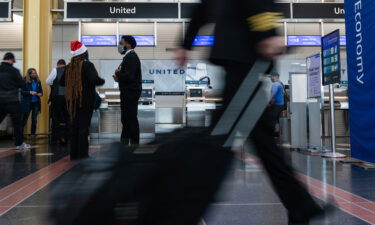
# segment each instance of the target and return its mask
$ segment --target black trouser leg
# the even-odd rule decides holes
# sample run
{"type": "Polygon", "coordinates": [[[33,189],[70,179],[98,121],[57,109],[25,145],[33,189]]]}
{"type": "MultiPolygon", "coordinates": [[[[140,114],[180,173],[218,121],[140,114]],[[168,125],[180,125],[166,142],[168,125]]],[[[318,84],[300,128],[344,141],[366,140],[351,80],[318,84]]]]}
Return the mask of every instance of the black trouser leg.
{"type": "Polygon", "coordinates": [[[141,91],[135,90],[128,90],[126,91],[122,91],[121,95],[122,121],[123,127],[122,136],[122,140],[126,140],[128,139],[130,140],[130,144],[139,144],[140,142],[140,134],[138,118],[138,103],[141,93],[141,91]]]}
{"type": "Polygon", "coordinates": [[[28,108],[26,112],[23,112],[22,117],[22,124],[23,128],[25,127],[28,121],[30,115],[31,109],[31,105],[29,109],[28,108]]]}
{"type": "Polygon", "coordinates": [[[268,114],[269,114],[269,118],[272,128],[272,132],[274,132],[276,128],[276,124],[280,123],[279,122],[279,118],[281,113],[284,109],[284,106],[280,106],[272,105],[265,110],[269,111],[268,114]]]}
{"type": "Polygon", "coordinates": [[[83,108],[78,109],[72,123],[71,128],[72,129],[71,134],[71,159],[79,159],[83,158],[88,157],[89,147],[88,137],[89,135],[89,131],[93,110],[92,108],[88,109],[90,108],[83,107],[83,108]]]}
{"type": "Polygon", "coordinates": [[[10,114],[12,121],[14,129],[15,144],[16,146],[20,146],[23,142],[24,141],[23,136],[23,131],[22,112],[22,107],[20,103],[16,102],[17,103],[1,104],[0,109],[0,123],[3,121],[7,114],[10,114]]]}
{"type": "Polygon", "coordinates": [[[52,140],[55,141],[62,140],[62,139],[66,140],[67,139],[68,127],[69,120],[66,105],[65,97],[63,96],[53,96],[51,102],[52,126],[52,140]]]}
{"type": "Polygon", "coordinates": [[[127,129],[126,125],[127,121],[126,114],[126,109],[125,107],[127,103],[127,99],[125,96],[125,91],[121,91],[120,97],[121,103],[121,121],[122,125],[121,142],[123,142],[125,144],[129,144],[130,142],[130,138],[129,129],[127,129]]]}
{"type": "Polygon", "coordinates": [[[38,102],[36,102],[31,104],[32,118],[31,131],[31,135],[35,135],[36,134],[37,124],[37,118],[40,110],[40,106],[38,102]]]}
{"type": "MultiPolygon", "coordinates": [[[[265,168],[280,199],[289,212],[289,216],[291,221],[299,222],[308,219],[310,215],[316,212],[319,208],[305,188],[297,179],[291,166],[286,160],[282,148],[280,150],[272,136],[273,130],[273,115],[270,110],[266,110],[262,117],[254,129],[252,133],[257,153],[265,168]]],[[[244,78],[250,70],[251,65],[233,63],[229,63],[225,67],[226,73],[226,85],[224,94],[225,98],[225,102],[224,109],[228,104],[238,89],[244,78]]]]}

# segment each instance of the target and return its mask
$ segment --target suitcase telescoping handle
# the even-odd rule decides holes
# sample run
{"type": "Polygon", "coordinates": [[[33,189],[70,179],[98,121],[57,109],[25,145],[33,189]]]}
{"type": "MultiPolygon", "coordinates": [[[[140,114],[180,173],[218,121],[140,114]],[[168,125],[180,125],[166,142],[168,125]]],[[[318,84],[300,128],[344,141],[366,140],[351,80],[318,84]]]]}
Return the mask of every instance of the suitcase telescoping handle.
{"type": "Polygon", "coordinates": [[[229,135],[223,147],[237,147],[243,145],[266,108],[269,102],[270,98],[271,83],[270,79],[265,79],[264,76],[265,72],[270,70],[272,62],[268,60],[257,60],[245,78],[237,92],[222,115],[217,124],[212,131],[211,135],[215,136],[220,135],[229,135]]]}

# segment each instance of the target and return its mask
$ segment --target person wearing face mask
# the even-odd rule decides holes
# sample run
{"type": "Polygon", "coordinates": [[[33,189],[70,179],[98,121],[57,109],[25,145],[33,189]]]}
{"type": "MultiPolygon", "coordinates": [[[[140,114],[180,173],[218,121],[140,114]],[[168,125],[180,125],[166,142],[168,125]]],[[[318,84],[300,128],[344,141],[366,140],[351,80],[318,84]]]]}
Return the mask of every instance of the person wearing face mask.
{"type": "Polygon", "coordinates": [[[93,63],[89,61],[89,57],[87,49],[85,45],[78,41],[73,41],[71,44],[71,50],[72,58],[70,63],[66,67],[64,73],[59,81],[61,86],[65,87],[65,97],[68,114],[71,122],[70,126],[71,130],[70,135],[70,158],[73,160],[77,160],[85,158],[89,156],[89,143],[88,139],[91,120],[93,114],[95,101],[96,87],[105,83],[105,80],[99,77],[98,73],[93,63]]]}
{"type": "Polygon", "coordinates": [[[17,150],[29,149],[31,145],[24,143],[23,133],[22,126],[22,106],[20,102],[19,93],[19,89],[24,88],[25,86],[25,82],[22,77],[19,70],[13,67],[13,65],[16,61],[13,53],[6,53],[0,66],[0,76],[1,80],[0,85],[0,124],[8,114],[10,115],[14,129],[15,145],[17,150]]]}
{"type": "Polygon", "coordinates": [[[23,111],[23,124],[24,128],[27,123],[27,122],[31,112],[32,116],[31,131],[31,136],[35,136],[36,134],[37,121],[38,113],[40,112],[41,108],[41,103],[40,99],[43,95],[43,91],[42,86],[37,73],[36,69],[30,67],[27,71],[25,78],[26,86],[21,90],[22,98],[21,103],[22,101],[23,111]]]}
{"type": "Polygon", "coordinates": [[[57,143],[63,145],[67,143],[68,125],[69,120],[66,106],[65,93],[65,88],[60,85],[60,80],[65,70],[66,64],[65,60],[61,59],[57,62],[57,67],[53,69],[46,81],[46,85],[50,85],[51,89],[50,98],[49,98],[52,122],[51,143],[57,143]]]}
{"type": "Polygon", "coordinates": [[[140,141],[140,137],[139,124],[137,116],[138,112],[138,102],[140,98],[142,90],[142,80],[141,63],[139,58],[137,54],[134,49],[137,45],[136,40],[131,36],[123,36],[119,44],[118,49],[120,54],[124,55],[123,60],[119,68],[115,71],[114,80],[119,83],[121,104],[121,120],[123,127],[121,138],[121,142],[127,145],[138,145],[140,141]]]}

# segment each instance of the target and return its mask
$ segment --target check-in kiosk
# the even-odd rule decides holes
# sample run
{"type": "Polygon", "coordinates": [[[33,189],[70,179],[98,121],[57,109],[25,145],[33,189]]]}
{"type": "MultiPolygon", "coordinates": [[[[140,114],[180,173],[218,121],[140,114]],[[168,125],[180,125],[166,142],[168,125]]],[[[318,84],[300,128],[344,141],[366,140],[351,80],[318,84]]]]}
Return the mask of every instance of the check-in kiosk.
{"type": "MultiPolygon", "coordinates": [[[[120,99],[120,91],[117,89],[99,89],[99,94],[102,99],[102,104],[100,108],[94,113],[92,121],[91,130],[91,136],[95,138],[113,138],[120,137],[121,131],[122,131],[120,99]]],[[[153,89],[149,88],[150,89],[143,89],[138,105],[138,117],[140,128],[141,137],[146,138],[150,138],[154,137],[155,133],[155,93],[153,89]]]]}

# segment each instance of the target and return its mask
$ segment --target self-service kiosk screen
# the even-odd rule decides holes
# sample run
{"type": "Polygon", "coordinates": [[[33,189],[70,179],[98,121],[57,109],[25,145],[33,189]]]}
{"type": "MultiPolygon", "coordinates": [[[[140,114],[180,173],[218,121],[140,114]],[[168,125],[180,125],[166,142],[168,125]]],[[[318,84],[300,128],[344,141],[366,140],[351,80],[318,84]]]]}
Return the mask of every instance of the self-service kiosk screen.
{"type": "Polygon", "coordinates": [[[203,97],[203,90],[201,89],[190,89],[190,97],[193,98],[199,98],[203,97]]]}
{"type": "Polygon", "coordinates": [[[143,89],[141,94],[141,98],[151,98],[153,97],[153,93],[152,89],[143,89]]]}

